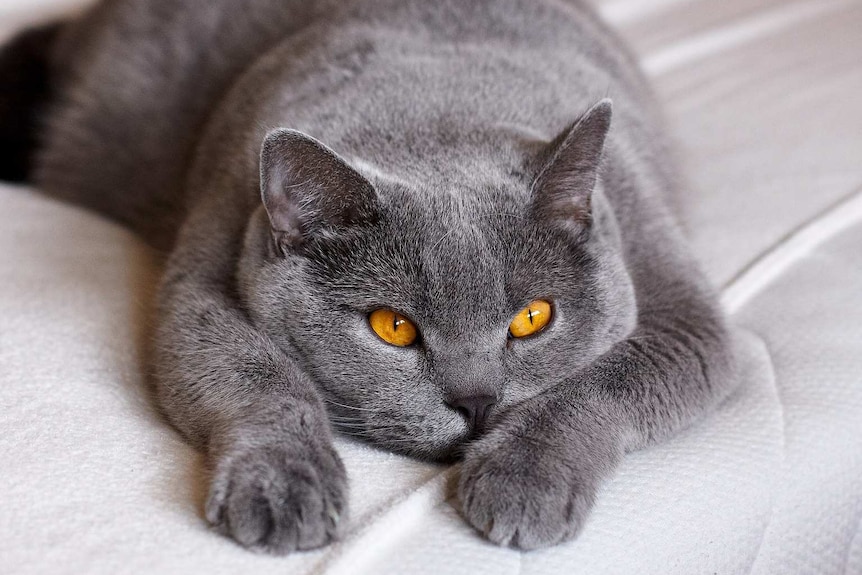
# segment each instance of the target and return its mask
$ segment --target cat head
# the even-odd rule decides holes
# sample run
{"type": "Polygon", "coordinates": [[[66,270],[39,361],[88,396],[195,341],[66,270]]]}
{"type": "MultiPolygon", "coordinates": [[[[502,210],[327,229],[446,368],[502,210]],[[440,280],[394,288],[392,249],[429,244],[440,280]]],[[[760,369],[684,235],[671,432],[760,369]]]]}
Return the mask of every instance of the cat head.
{"type": "Polygon", "coordinates": [[[433,181],[416,186],[389,178],[355,161],[353,166],[323,144],[299,132],[281,129],[267,134],[261,153],[262,206],[251,219],[240,267],[240,291],[253,321],[300,363],[324,394],[333,422],[344,431],[397,451],[428,458],[446,458],[514,405],[563,382],[627,334],[633,327],[635,305],[632,285],[624,266],[615,219],[602,191],[601,160],[611,120],[610,101],[599,102],[537,157],[525,158],[518,169],[467,190],[437,189],[433,181]]]}

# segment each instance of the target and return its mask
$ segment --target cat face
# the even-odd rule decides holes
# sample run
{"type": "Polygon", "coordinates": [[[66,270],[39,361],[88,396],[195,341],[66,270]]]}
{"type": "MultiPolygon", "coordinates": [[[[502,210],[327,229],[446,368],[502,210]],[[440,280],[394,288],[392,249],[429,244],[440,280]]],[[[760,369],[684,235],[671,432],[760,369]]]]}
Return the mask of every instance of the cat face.
{"type": "MultiPolygon", "coordinates": [[[[251,220],[241,268],[241,290],[254,322],[299,361],[324,394],[333,421],[343,432],[413,456],[438,459],[453,456],[464,443],[476,435],[481,422],[470,409],[486,410],[489,425],[510,407],[561,382],[609,348],[633,327],[634,305],[631,283],[625,272],[612,219],[595,187],[595,174],[588,178],[587,207],[569,202],[554,206],[552,196],[538,202],[536,187],[517,178],[494,177],[474,189],[413,188],[405,184],[359,174],[313,140],[296,133],[287,133],[289,149],[264,147],[264,167],[270,154],[304,156],[303,165],[322,164],[327,178],[299,200],[267,199],[267,187],[277,195],[309,177],[294,166],[264,177],[264,206],[251,220]],[[536,301],[547,302],[550,322],[536,333],[517,338],[531,330],[509,328],[520,311],[536,301]],[[402,318],[416,333],[393,346],[370,319],[402,318]],[[333,200],[332,189],[350,190],[348,199],[333,200]],[[327,195],[326,201],[312,198],[316,192],[327,195]],[[474,398],[484,398],[479,406],[468,404],[474,398]]],[[[557,194],[559,182],[549,180],[547,167],[534,183],[557,194]]],[[[585,185],[570,174],[568,186],[585,185]]]]}

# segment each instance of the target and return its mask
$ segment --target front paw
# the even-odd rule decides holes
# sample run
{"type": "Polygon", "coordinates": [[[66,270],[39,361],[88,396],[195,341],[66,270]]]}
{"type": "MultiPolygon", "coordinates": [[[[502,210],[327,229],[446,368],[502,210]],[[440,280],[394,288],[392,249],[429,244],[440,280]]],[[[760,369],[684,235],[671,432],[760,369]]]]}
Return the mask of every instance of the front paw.
{"type": "Polygon", "coordinates": [[[258,447],[225,456],[218,462],[205,511],[208,521],[220,532],[230,536],[247,548],[281,554],[320,547],[336,539],[346,511],[347,480],[343,465],[331,447],[310,448],[298,452],[276,447],[258,447]]]}
{"type": "Polygon", "coordinates": [[[593,504],[601,475],[589,458],[580,461],[565,449],[519,437],[496,433],[478,442],[469,448],[463,464],[458,491],[464,517],[475,528],[494,543],[527,550],[550,546],[572,538],[579,532],[593,504]]]}

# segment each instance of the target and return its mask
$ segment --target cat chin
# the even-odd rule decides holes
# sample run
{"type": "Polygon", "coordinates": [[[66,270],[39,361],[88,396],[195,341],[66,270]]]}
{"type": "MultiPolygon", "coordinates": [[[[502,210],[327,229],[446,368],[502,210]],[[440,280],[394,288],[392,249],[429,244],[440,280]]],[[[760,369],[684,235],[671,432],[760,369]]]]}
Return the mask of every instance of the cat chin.
{"type": "Polygon", "coordinates": [[[376,445],[389,451],[421,460],[438,463],[453,463],[462,459],[465,449],[472,439],[466,435],[464,438],[458,441],[447,445],[418,443],[414,444],[406,443],[397,443],[375,442],[376,445]]]}
{"type": "Polygon", "coordinates": [[[426,461],[442,463],[450,463],[460,460],[467,446],[475,437],[470,435],[466,430],[449,439],[443,439],[435,436],[433,440],[424,440],[407,436],[397,437],[368,437],[364,440],[377,447],[395,453],[426,461]]]}

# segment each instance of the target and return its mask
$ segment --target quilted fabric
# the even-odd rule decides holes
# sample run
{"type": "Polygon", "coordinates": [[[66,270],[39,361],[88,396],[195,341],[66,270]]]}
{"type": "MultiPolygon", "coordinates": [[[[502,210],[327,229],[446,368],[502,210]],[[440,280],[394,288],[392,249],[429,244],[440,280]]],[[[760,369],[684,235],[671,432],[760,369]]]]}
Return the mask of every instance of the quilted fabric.
{"type": "MultiPolygon", "coordinates": [[[[346,440],[338,441],[350,475],[352,512],[348,536],[328,549],[281,558],[252,554],[208,530],[201,513],[208,481],[200,459],[154,411],[144,380],[148,308],[159,265],[153,254],[129,233],[77,208],[61,205],[24,188],[0,186],[0,573],[495,573],[649,573],[862,574],[862,125],[861,4],[853,0],[606,0],[595,4],[635,47],[665,106],[691,186],[676,199],[694,249],[723,293],[725,305],[740,327],[741,387],[715,414],[663,445],[630,455],[604,492],[580,539],[555,548],[526,554],[493,546],[476,536],[459,518],[451,487],[458,469],[424,464],[346,440]]],[[[5,0],[0,8],[0,34],[80,4],[78,0],[5,0]]]]}

